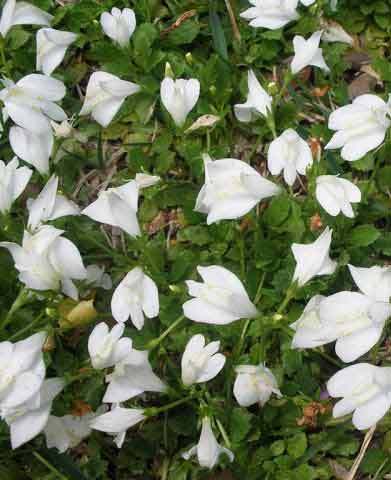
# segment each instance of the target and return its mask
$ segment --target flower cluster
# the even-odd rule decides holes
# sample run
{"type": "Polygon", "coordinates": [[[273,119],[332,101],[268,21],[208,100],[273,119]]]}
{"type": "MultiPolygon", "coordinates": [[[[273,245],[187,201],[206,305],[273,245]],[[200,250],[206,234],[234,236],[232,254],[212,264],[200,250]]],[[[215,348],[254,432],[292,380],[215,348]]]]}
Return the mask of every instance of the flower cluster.
{"type": "MultiPolygon", "coordinates": [[[[157,326],[162,307],[159,272],[126,257],[126,270],[106,273],[102,265],[86,265],[71,233],[52,224],[63,217],[110,226],[135,244],[144,240],[139,218],[139,199],[163,183],[165,179],[143,172],[120,181],[109,181],[83,207],[63,194],[55,163],[55,142],[72,134],[71,120],[61,104],[66,95],[65,83],[52,76],[73,44],[78,43],[78,34],[51,29],[52,16],[30,4],[7,0],[1,15],[0,32],[4,38],[13,26],[29,24],[44,26],[36,32],[36,71],[16,81],[3,77],[0,94],[5,122],[11,121],[8,140],[15,157],[7,164],[0,160],[0,215],[8,217],[14,204],[25,191],[27,217],[21,240],[0,242],[11,255],[23,290],[0,328],[8,327],[15,309],[33,297],[40,301],[50,294],[58,303],[66,297],[76,309],[90,308],[102,288],[110,291],[110,324],[102,321],[93,326],[88,339],[88,372],[99,377],[105,389],[101,407],[80,417],[70,414],[61,416],[51,415],[52,401],[72,382],[72,378],[47,378],[42,349],[52,326],[19,341],[0,341],[0,415],[10,428],[11,448],[16,448],[44,432],[48,448],[56,447],[61,453],[76,446],[94,430],[110,434],[121,449],[128,429],[183,403],[198,402],[200,442],[180,454],[186,461],[195,456],[200,466],[213,469],[221,457],[233,462],[234,450],[206,395],[206,382],[218,381],[224,371],[232,380],[226,389],[240,407],[264,406],[272,397],[276,405],[284,396],[281,379],[260,355],[239,361],[248,325],[265,317],[257,294],[252,301],[245,278],[220,265],[206,264],[200,258],[197,272],[189,273],[186,283],[188,298],[181,305],[182,315],[168,324],[167,330],[140,348],[134,337],[148,325],[157,326]],[[140,407],[148,392],[158,399],[175,388],[157,375],[152,353],[175,327],[188,320],[206,331],[184,338],[176,396],[172,403],[158,407],[140,407]],[[222,347],[221,331],[244,319],[241,340],[230,356],[222,347]],[[27,187],[34,173],[46,179],[43,189],[34,196],[27,187]],[[218,444],[216,433],[220,432],[225,446],[218,444]],[[22,160],[39,173],[19,164],[22,160]]],[[[203,154],[204,181],[192,207],[211,230],[216,223],[240,219],[256,208],[258,213],[269,198],[275,200],[291,193],[295,183],[305,181],[314,203],[323,210],[328,224],[304,243],[293,243],[287,253],[295,265],[285,299],[271,317],[274,322],[282,322],[286,305],[316,277],[336,275],[344,264],[332,249],[333,235],[338,227],[336,216],[355,217],[364,193],[352,180],[336,174],[319,174],[320,155],[315,155],[302,131],[276,125],[275,112],[283,97],[283,86],[279,94],[263,87],[254,69],[246,70],[248,95],[245,101],[232,106],[235,122],[261,122],[273,138],[267,149],[263,171],[238,158],[211,158],[210,149],[203,154]]],[[[380,341],[387,320],[391,315],[391,266],[362,267],[347,265],[358,291],[337,291],[328,296],[316,294],[308,302],[299,318],[290,325],[291,349],[313,349],[335,342],[335,353],[342,362],[352,363],[368,352],[380,341]]],[[[366,429],[377,423],[391,407],[391,368],[361,362],[342,369],[330,378],[326,387],[331,398],[343,398],[335,404],[333,414],[336,418],[353,413],[352,422],[358,430],[366,429]]],[[[338,150],[345,161],[353,163],[383,144],[391,122],[391,103],[371,93],[356,97],[351,104],[336,108],[328,117],[328,128],[334,132],[325,150],[338,150]]],[[[89,76],[78,117],[89,116],[103,129],[109,126],[129,96],[143,94],[143,86],[98,69],[89,76]]],[[[160,80],[161,115],[179,137],[188,133],[188,117],[204,98],[203,84],[196,78],[174,78],[170,64],[160,80]]],[[[293,56],[284,76],[287,85],[309,66],[321,69],[326,76],[330,71],[323,56],[321,41],[347,41],[345,32],[326,29],[313,32],[307,39],[296,34],[292,43],[293,56]]],[[[252,6],[240,14],[252,27],[276,30],[299,18],[299,0],[249,0],[252,6]]],[[[114,8],[99,17],[103,32],[117,48],[130,53],[130,40],[136,29],[136,15],[130,8],[114,8]]],[[[301,0],[308,8],[315,0],[301,0]]],[[[238,234],[247,227],[242,223],[238,234]]]]}

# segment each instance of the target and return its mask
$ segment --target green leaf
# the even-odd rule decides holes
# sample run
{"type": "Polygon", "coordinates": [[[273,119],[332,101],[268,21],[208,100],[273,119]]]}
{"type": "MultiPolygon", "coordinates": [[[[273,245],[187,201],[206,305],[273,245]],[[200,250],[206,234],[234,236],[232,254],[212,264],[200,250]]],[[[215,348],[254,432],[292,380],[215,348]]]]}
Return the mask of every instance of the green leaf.
{"type": "Polygon", "coordinates": [[[374,226],[370,225],[360,225],[352,230],[348,238],[348,242],[351,246],[356,247],[365,247],[370,245],[374,242],[379,238],[381,234],[374,226]]]}
{"type": "Polygon", "coordinates": [[[177,46],[191,43],[197,36],[200,30],[199,23],[193,20],[188,20],[184,22],[178,27],[172,30],[167,34],[165,41],[166,44],[177,46]]]}
{"type": "Polygon", "coordinates": [[[250,430],[251,428],[252,419],[253,415],[246,410],[242,408],[237,407],[233,409],[230,418],[230,437],[232,441],[237,443],[244,439],[250,430]]]}
{"type": "Polygon", "coordinates": [[[212,7],[210,7],[209,20],[209,24],[212,32],[213,44],[214,48],[219,55],[226,60],[228,60],[228,56],[227,45],[223,28],[222,27],[220,19],[218,15],[212,7]]]}
{"type": "Polygon", "coordinates": [[[287,440],[287,451],[290,456],[296,459],[300,458],[306,452],[307,446],[307,438],[305,434],[305,433],[300,432],[295,435],[287,440]]]}

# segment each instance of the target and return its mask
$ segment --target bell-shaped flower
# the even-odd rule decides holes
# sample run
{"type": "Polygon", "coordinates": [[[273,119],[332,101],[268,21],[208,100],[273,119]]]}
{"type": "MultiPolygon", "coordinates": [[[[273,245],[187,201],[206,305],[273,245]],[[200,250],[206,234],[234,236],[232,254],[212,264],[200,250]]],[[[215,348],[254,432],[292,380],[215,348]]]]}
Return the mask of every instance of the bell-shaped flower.
{"type": "Polygon", "coordinates": [[[236,399],[240,406],[247,407],[257,403],[261,406],[264,406],[273,393],[279,397],[282,396],[277,383],[276,379],[271,370],[266,367],[262,364],[257,366],[251,365],[241,365],[235,368],[237,375],[234,385],[233,392],[236,399]]]}
{"type": "Polygon", "coordinates": [[[182,356],[181,365],[182,381],[184,385],[189,386],[193,384],[206,382],[217,376],[224,366],[226,359],[224,355],[220,353],[217,353],[220,347],[220,341],[214,341],[205,346],[205,336],[198,334],[192,337],[187,344],[184,352],[182,356]]]}
{"type": "Polygon", "coordinates": [[[135,180],[133,180],[117,188],[110,188],[104,191],[99,192],[97,200],[92,203],[81,212],[95,221],[121,228],[132,237],[136,237],[140,234],[140,230],[137,218],[139,187],[135,180]]]}
{"type": "Polygon", "coordinates": [[[385,302],[378,302],[360,293],[344,291],[330,296],[326,298],[319,296],[312,298],[298,321],[291,325],[296,331],[292,344],[292,348],[312,348],[336,341],[335,350],[339,358],[346,363],[353,361],[369,351],[380,339],[386,319],[391,315],[391,306],[385,302]]]}
{"type": "Polygon", "coordinates": [[[0,342],[0,410],[4,408],[13,408],[24,403],[37,394],[41,387],[45,376],[45,365],[43,359],[42,348],[47,336],[44,332],[39,332],[23,340],[13,343],[8,341],[0,342]]]}
{"type": "Polygon", "coordinates": [[[116,404],[115,407],[109,412],[103,414],[93,419],[90,423],[90,427],[96,430],[105,432],[111,435],[115,436],[114,442],[115,442],[118,448],[121,448],[125,439],[126,431],[133,426],[147,418],[144,414],[144,410],[132,408],[123,408],[116,404]]]}
{"type": "Polygon", "coordinates": [[[60,417],[50,415],[44,430],[47,448],[56,448],[61,453],[78,446],[80,442],[90,435],[92,430],[90,424],[95,418],[106,411],[106,407],[101,407],[95,412],[90,412],[81,416],[67,415],[60,417]]]}
{"type": "Polygon", "coordinates": [[[148,352],[132,349],[126,358],[121,362],[117,363],[112,374],[106,376],[106,381],[109,382],[107,389],[103,398],[103,402],[112,403],[124,402],[132,398],[145,392],[162,392],[167,388],[164,384],[154,373],[148,359],[148,352]]]}
{"type": "Polygon", "coordinates": [[[202,323],[207,323],[217,325],[225,325],[242,318],[254,318],[258,313],[256,308],[250,300],[246,291],[242,283],[237,276],[228,270],[220,266],[214,266],[204,267],[198,266],[197,269],[204,283],[202,283],[191,280],[185,281],[189,290],[189,294],[195,298],[188,301],[183,304],[184,315],[191,320],[202,323]]]}
{"type": "Polygon", "coordinates": [[[348,265],[351,274],[355,283],[361,292],[374,300],[381,302],[390,302],[391,292],[391,267],[385,267],[373,266],[369,268],[356,267],[352,265],[348,265]]]}
{"type": "Polygon", "coordinates": [[[334,418],[338,418],[349,414],[353,412],[352,422],[355,427],[360,430],[364,430],[369,428],[376,424],[387,412],[391,405],[391,367],[382,367],[376,366],[366,363],[359,363],[347,367],[339,371],[331,377],[327,384],[328,393],[334,398],[343,397],[334,405],[333,412],[334,418]]]}
{"type": "Polygon", "coordinates": [[[292,340],[291,348],[314,348],[324,344],[326,339],[324,337],[325,325],[321,322],[319,310],[320,303],[327,297],[320,295],[314,295],[307,304],[298,320],[291,324],[290,326],[295,332],[294,336],[292,340]]]}
{"type": "Polygon", "coordinates": [[[0,21],[0,33],[4,38],[11,28],[16,25],[50,25],[53,16],[35,6],[23,1],[17,2],[14,0],[6,0],[2,10],[0,21]]]}
{"type": "Polygon", "coordinates": [[[69,200],[64,196],[57,193],[58,187],[58,176],[53,175],[48,181],[36,199],[29,199],[27,203],[27,207],[29,211],[28,224],[29,231],[35,231],[44,223],[69,215],[79,215],[79,208],[74,202],[69,200]]]}
{"type": "Polygon", "coordinates": [[[322,50],[319,46],[322,34],[322,31],[316,31],[307,40],[303,37],[297,34],[293,39],[293,45],[295,54],[291,64],[291,70],[294,75],[303,69],[308,66],[315,66],[329,73],[329,68],[324,60],[322,50]]]}
{"type": "Polygon", "coordinates": [[[344,160],[351,161],[359,160],[370,151],[381,145],[384,140],[387,131],[391,123],[390,116],[391,106],[376,95],[370,94],[365,94],[359,96],[353,100],[352,104],[346,105],[337,109],[329,115],[328,126],[329,129],[336,131],[331,139],[325,147],[325,149],[337,149],[342,148],[341,155],[344,160]]]}
{"type": "Polygon", "coordinates": [[[111,367],[124,360],[132,350],[132,340],[129,338],[121,338],[125,328],[124,324],[116,324],[110,332],[106,323],[102,322],[95,326],[88,339],[88,349],[93,368],[100,369],[111,367]]]}
{"type": "Polygon", "coordinates": [[[189,449],[188,451],[182,454],[182,457],[187,460],[196,455],[198,463],[202,467],[211,469],[218,463],[220,455],[223,454],[227,455],[231,463],[234,459],[234,454],[228,449],[218,444],[213,432],[211,425],[211,421],[209,417],[204,417],[202,420],[202,426],[200,438],[198,444],[189,449]]]}
{"type": "Polygon", "coordinates": [[[65,96],[66,90],[63,82],[48,76],[40,74],[29,74],[18,81],[16,84],[10,80],[6,79],[3,80],[4,87],[0,92],[0,99],[3,101],[5,110],[11,119],[19,126],[29,131],[39,135],[51,130],[50,119],[59,122],[64,121],[67,117],[63,109],[55,103],[59,101],[65,96]]]}
{"type": "Polygon", "coordinates": [[[361,192],[359,188],[351,182],[345,179],[332,175],[324,175],[316,177],[316,190],[315,192],[317,200],[327,213],[333,216],[337,216],[341,211],[347,218],[354,218],[354,212],[351,203],[359,203],[361,200],[361,192]]]}
{"type": "Polygon", "coordinates": [[[147,188],[148,187],[153,186],[159,182],[161,177],[142,173],[137,173],[135,177],[135,180],[139,187],[139,189],[147,188]]]}
{"type": "Polygon", "coordinates": [[[354,42],[352,37],[345,31],[341,25],[333,21],[329,21],[327,22],[322,22],[324,30],[323,29],[322,40],[326,42],[338,42],[345,43],[352,46],[354,42]]]}
{"type": "Polygon", "coordinates": [[[131,95],[139,92],[140,88],[136,83],[123,80],[109,73],[100,71],[92,73],[88,82],[86,94],[82,108],[79,115],[87,115],[91,114],[92,118],[103,127],[107,127],[110,123],[121,107],[126,98],[131,95]]]}
{"type": "Polygon", "coordinates": [[[178,126],[182,126],[185,122],[188,115],[197,103],[200,93],[200,82],[196,79],[178,79],[174,80],[169,77],[165,77],[161,83],[160,92],[161,100],[164,106],[171,116],[174,122],[178,126]]]}
{"type": "Polygon", "coordinates": [[[71,32],[61,31],[50,28],[41,28],[36,35],[37,50],[36,59],[36,67],[37,71],[41,71],[46,75],[51,75],[54,70],[60,65],[64,58],[67,49],[77,38],[77,34],[71,32]]]}
{"type": "Polygon", "coordinates": [[[101,267],[95,264],[87,266],[86,271],[86,277],[85,281],[88,286],[98,288],[102,288],[106,290],[111,290],[112,286],[112,282],[111,278],[109,274],[105,273],[105,267],[101,267]]]}
{"type": "Polygon", "coordinates": [[[207,214],[207,224],[209,225],[220,220],[240,218],[247,213],[264,198],[270,197],[276,195],[280,192],[280,188],[270,181],[261,176],[256,170],[246,163],[237,159],[227,158],[213,161],[208,155],[204,155],[205,183],[201,189],[196,200],[195,211],[207,214]]]}
{"type": "Polygon", "coordinates": [[[298,2],[298,0],[249,0],[251,7],[241,13],[240,17],[250,21],[249,24],[252,27],[257,28],[261,27],[273,30],[281,28],[290,22],[299,18],[299,15],[296,10],[298,2]]]}
{"type": "Polygon", "coordinates": [[[61,391],[64,387],[65,383],[61,378],[53,378],[44,381],[39,391],[34,396],[24,403],[14,408],[6,408],[2,407],[0,410],[1,416],[10,427],[11,441],[12,449],[15,449],[29,441],[43,431],[48,421],[52,405],[53,400],[61,391]]]}
{"type": "Polygon", "coordinates": [[[63,293],[76,300],[78,297],[77,289],[72,280],[83,280],[86,276],[86,272],[79,252],[76,246],[69,240],[61,237],[63,231],[47,225],[42,227],[35,233],[31,234],[27,231],[24,232],[22,246],[11,242],[0,242],[0,246],[8,249],[14,259],[15,267],[19,272],[19,280],[29,288],[35,290],[57,290],[61,289],[63,293]]]}
{"type": "Polygon", "coordinates": [[[32,170],[26,167],[19,167],[18,159],[15,156],[12,161],[7,164],[0,160],[0,214],[7,214],[10,210],[13,203],[22,193],[25,189],[32,175],[32,170]]]}
{"type": "Polygon", "coordinates": [[[243,104],[238,104],[234,105],[234,113],[238,120],[242,122],[249,122],[261,115],[266,117],[272,111],[272,98],[263,88],[256,77],[253,70],[248,70],[248,94],[246,102],[243,104]]]}
{"type": "Polygon", "coordinates": [[[49,158],[50,158],[53,146],[53,134],[50,129],[41,134],[37,134],[25,128],[14,126],[10,128],[9,137],[9,142],[14,153],[21,159],[35,167],[40,174],[45,175],[49,174],[49,158]]]}
{"type": "Polygon", "coordinates": [[[300,287],[304,285],[314,277],[316,276],[333,274],[337,266],[337,262],[330,260],[329,253],[332,237],[332,230],[327,227],[322,233],[313,243],[307,244],[300,244],[294,243],[291,247],[296,263],[296,267],[294,272],[293,281],[297,281],[300,287]]]}
{"type": "Polygon", "coordinates": [[[305,175],[307,167],[312,166],[313,159],[310,147],[293,129],[287,129],[277,138],[270,143],[267,159],[268,167],[269,171],[274,175],[279,175],[283,171],[284,180],[288,185],[292,186],[296,180],[297,174],[305,175]]]}
{"type": "Polygon", "coordinates": [[[122,47],[128,45],[130,39],[136,27],[136,19],[134,11],[128,8],[124,8],[122,11],[115,7],[111,9],[111,13],[107,12],[102,13],[100,20],[102,28],[105,34],[122,47]]]}
{"type": "Polygon", "coordinates": [[[144,325],[144,315],[148,318],[156,317],[159,313],[159,299],[157,286],[154,281],[143,272],[141,268],[136,267],[127,274],[114,291],[111,302],[111,309],[113,316],[117,322],[125,322],[130,318],[134,326],[140,331],[144,325]]]}

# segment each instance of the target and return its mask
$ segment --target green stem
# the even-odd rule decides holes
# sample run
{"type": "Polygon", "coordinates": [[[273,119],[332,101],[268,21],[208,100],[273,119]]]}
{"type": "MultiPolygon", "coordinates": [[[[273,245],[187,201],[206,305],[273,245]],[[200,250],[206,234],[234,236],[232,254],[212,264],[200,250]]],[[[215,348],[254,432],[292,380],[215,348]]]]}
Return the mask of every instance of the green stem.
{"type": "Polygon", "coordinates": [[[11,78],[11,73],[8,67],[8,66],[5,53],[5,39],[2,37],[1,36],[0,43],[0,52],[2,63],[4,67],[4,70],[6,74],[9,79],[11,78]]]}
{"type": "Polygon", "coordinates": [[[185,315],[182,315],[176,319],[159,337],[148,342],[145,348],[148,350],[152,350],[153,349],[157,346],[164,340],[166,336],[168,336],[170,332],[174,329],[185,319],[185,315]]]}
{"type": "Polygon", "coordinates": [[[283,83],[279,92],[276,96],[275,99],[275,105],[279,105],[278,104],[283,96],[289,84],[292,80],[294,76],[291,71],[292,70],[288,69],[284,77],[283,83]]]}
{"type": "Polygon", "coordinates": [[[163,412],[165,412],[178,406],[191,400],[195,397],[194,394],[173,402],[161,407],[151,407],[144,410],[144,415],[148,417],[153,416],[155,416],[163,412]]]}
{"type": "Polygon", "coordinates": [[[235,356],[236,359],[239,358],[241,351],[242,350],[245,338],[251,319],[246,319],[243,326],[240,338],[235,356]]]}
{"type": "Polygon", "coordinates": [[[255,297],[253,302],[255,306],[256,305],[258,304],[262,295],[262,290],[266,274],[266,272],[264,272],[259,283],[255,297]]]}
{"type": "Polygon", "coordinates": [[[41,321],[44,316],[44,314],[43,312],[37,316],[32,322],[23,328],[19,330],[7,339],[8,341],[12,341],[21,336],[31,329],[41,321]]]}
{"type": "Polygon", "coordinates": [[[270,130],[274,139],[278,138],[277,137],[276,127],[275,122],[274,113],[273,111],[269,113],[266,118],[266,123],[270,130]]]}
{"type": "Polygon", "coordinates": [[[282,314],[287,306],[294,296],[296,291],[296,285],[294,284],[287,289],[286,295],[283,301],[277,310],[276,314],[282,314]]]}
{"type": "Polygon", "coordinates": [[[5,318],[1,325],[0,330],[3,330],[11,321],[13,316],[16,312],[18,310],[24,305],[26,304],[28,297],[28,291],[24,286],[20,291],[17,297],[13,303],[5,318]]]}
{"type": "Polygon", "coordinates": [[[228,436],[226,432],[226,431],[221,423],[218,419],[214,419],[216,420],[216,423],[222,436],[227,447],[227,448],[231,448],[231,444],[228,436]]]}
{"type": "Polygon", "coordinates": [[[67,477],[66,477],[59,472],[59,471],[37,452],[33,452],[33,455],[44,465],[54,474],[57,475],[60,480],[68,480],[67,477]]]}

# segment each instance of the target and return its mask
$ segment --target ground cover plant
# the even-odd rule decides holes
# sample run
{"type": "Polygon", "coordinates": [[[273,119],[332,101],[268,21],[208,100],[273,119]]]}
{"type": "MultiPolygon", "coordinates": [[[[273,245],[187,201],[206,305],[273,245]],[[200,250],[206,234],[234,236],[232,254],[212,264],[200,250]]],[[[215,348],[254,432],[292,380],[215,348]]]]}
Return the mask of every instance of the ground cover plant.
{"type": "Polygon", "coordinates": [[[389,339],[391,280],[391,198],[390,1],[324,0],[138,0],[32,0],[28,3],[5,0],[0,21],[1,116],[0,181],[0,480],[99,479],[342,480],[391,478],[391,345],[389,339]]]}

